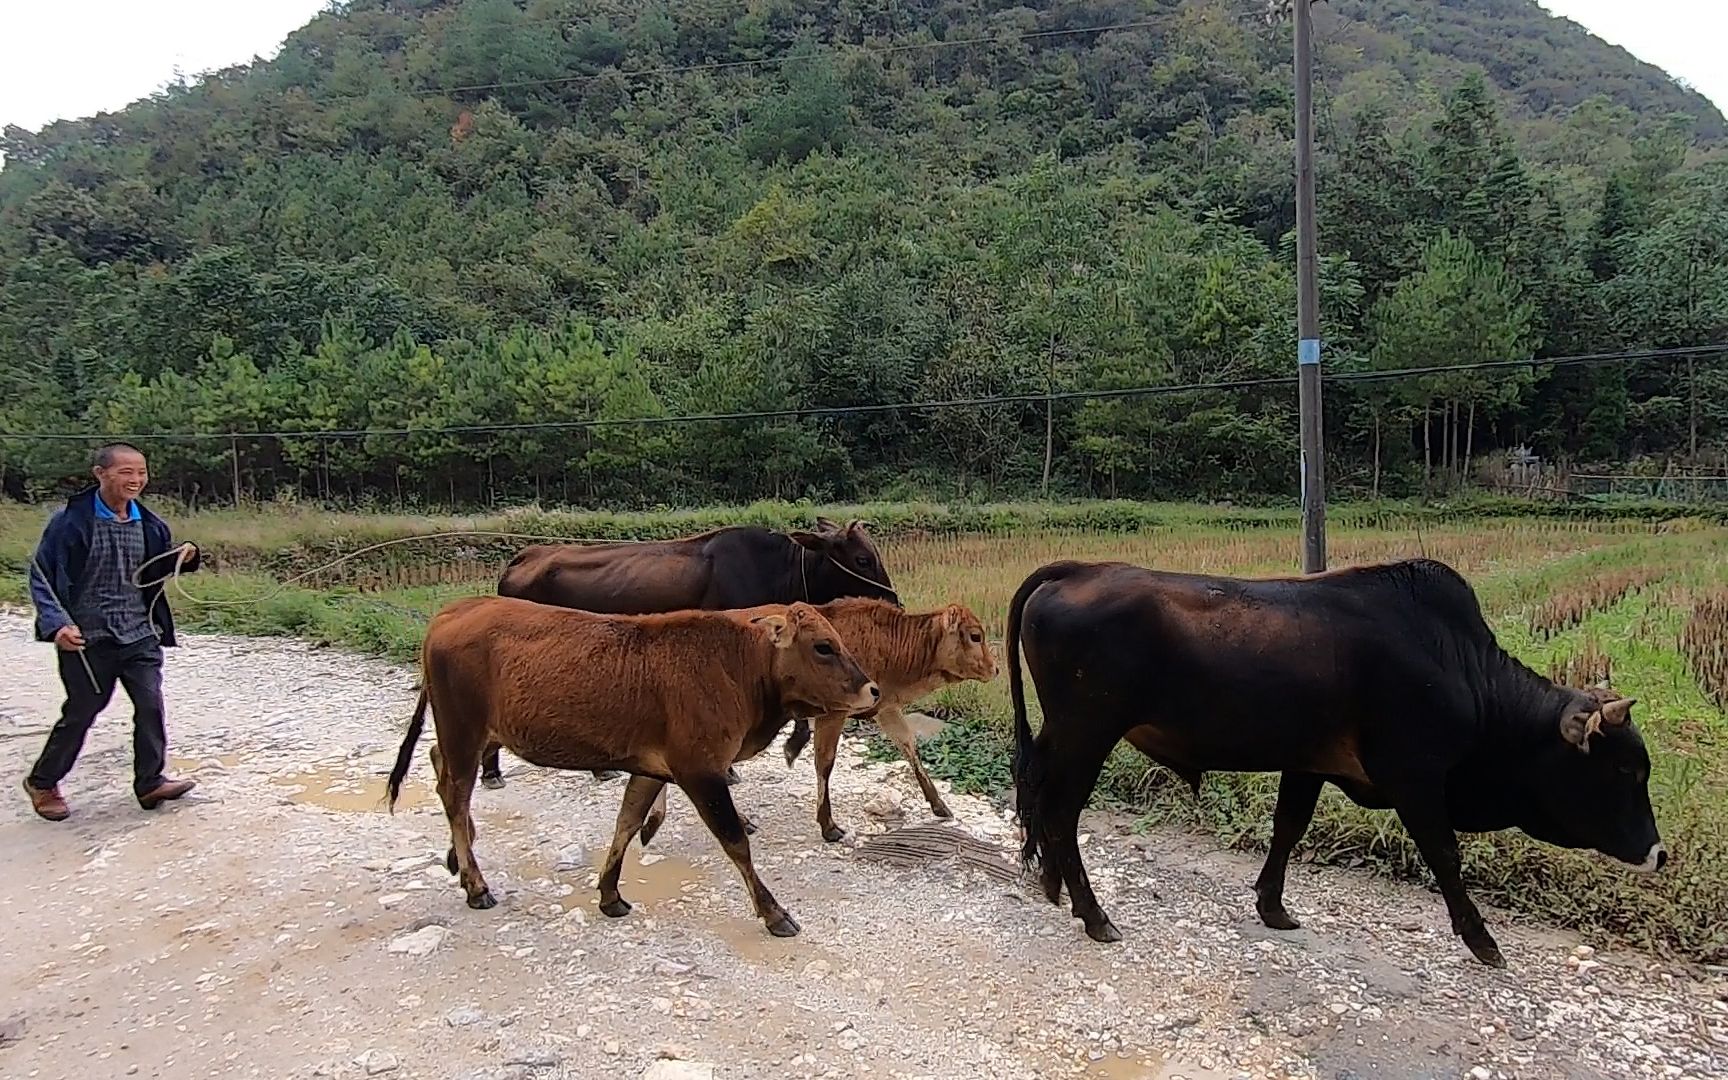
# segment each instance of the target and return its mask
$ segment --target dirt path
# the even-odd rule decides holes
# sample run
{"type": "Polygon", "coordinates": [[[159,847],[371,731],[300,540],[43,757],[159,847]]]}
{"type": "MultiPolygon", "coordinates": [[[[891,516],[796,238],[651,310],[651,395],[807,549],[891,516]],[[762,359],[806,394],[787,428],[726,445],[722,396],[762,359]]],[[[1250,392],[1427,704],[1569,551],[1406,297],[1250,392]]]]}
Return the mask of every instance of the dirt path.
{"type": "MultiPolygon", "coordinates": [[[[147,815],[130,798],[129,708],[112,707],[65,787],[76,817],[58,827],[34,819],[15,787],[58,701],[50,657],[14,615],[0,619],[0,744],[8,760],[0,820],[0,1073],[9,1078],[390,1076],[403,1078],[712,1077],[1666,1077],[1728,1075],[1728,990],[1633,954],[1598,955],[1491,913],[1511,970],[1480,968],[1451,936],[1439,897],[1348,872],[1294,870],[1289,905],[1307,929],[1284,935],[1259,928],[1247,888],[1257,865],[1178,836],[1131,837],[1097,816],[1087,846],[1096,886],[1127,940],[1111,948],[1090,943],[1075,920],[1027,890],[946,861],[906,870],[863,857],[857,838],[926,816],[906,768],[864,764],[849,742],[836,773],[836,807],[848,840],[824,845],[815,829],[809,756],[787,771],[775,748],[743,767],[737,801],[758,823],[757,866],[804,928],[796,940],[772,940],[750,915],[741,886],[681,794],[650,854],[625,874],[632,915],[611,921],[595,911],[591,864],[608,842],[621,786],[507,763],[508,789],[477,794],[478,853],[501,905],[471,912],[439,863],[448,835],[420,750],[405,811],[381,813],[382,780],[413,701],[408,670],[293,643],[197,636],[169,657],[167,684],[175,764],[201,781],[185,803],[147,815]]],[[[1013,827],[983,800],[952,797],[960,829],[1011,847],[1013,827]]]]}

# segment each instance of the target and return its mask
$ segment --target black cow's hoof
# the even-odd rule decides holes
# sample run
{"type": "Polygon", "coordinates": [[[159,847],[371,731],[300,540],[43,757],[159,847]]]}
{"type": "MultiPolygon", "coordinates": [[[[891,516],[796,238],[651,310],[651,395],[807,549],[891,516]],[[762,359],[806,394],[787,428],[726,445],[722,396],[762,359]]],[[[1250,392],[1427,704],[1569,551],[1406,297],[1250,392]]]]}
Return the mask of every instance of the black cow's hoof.
{"type": "Polygon", "coordinates": [[[735,785],[741,783],[741,777],[738,773],[735,768],[729,767],[726,778],[728,785],[735,785]]]}
{"type": "Polygon", "coordinates": [[[651,815],[644,822],[639,831],[638,836],[641,846],[645,848],[649,845],[663,824],[665,817],[658,815],[651,815]]]}
{"type": "Polygon", "coordinates": [[[1490,937],[1481,940],[1465,942],[1473,955],[1482,963],[1488,966],[1502,969],[1506,968],[1507,964],[1496,943],[1490,937]]]}
{"type": "Polygon", "coordinates": [[[1098,942],[1107,944],[1119,942],[1123,939],[1118,929],[1107,919],[1095,925],[1086,925],[1086,932],[1090,938],[1098,942]]]}
{"type": "Polygon", "coordinates": [[[447,850],[445,865],[449,874],[456,875],[459,873],[459,866],[456,854],[453,847],[447,850]]]}
{"type": "Polygon", "coordinates": [[[1260,910],[1258,914],[1263,924],[1270,929],[1282,931],[1291,931],[1300,929],[1301,924],[1281,908],[1260,910]]]}
{"type": "Polygon", "coordinates": [[[593,773],[596,780],[602,782],[613,780],[623,776],[623,772],[616,770],[598,770],[593,773]]]}
{"type": "Polygon", "coordinates": [[[943,803],[939,802],[931,807],[932,814],[937,818],[944,819],[953,819],[953,812],[943,803]]]}
{"type": "Polygon", "coordinates": [[[822,830],[823,839],[831,843],[840,841],[846,834],[845,830],[837,826],[829,826],[822,830]]]}
{"type": "Polygon", "coordinates": [[[496,907],[497,901],[488,889],[478,894],[467,898],[468,907],[478,910],[484,910],[496,907]]]}
{"type": "Polygon", "coordinates": [[[613,901],[601,903],[599,908],[603,914],[612,918],[619,918],[628,914],[632,909],[632,904],[620,898],[613,901]]]}
{"type": "Polygon", "coordinates": [[[784,913],[780,919],[768,925],[769,933],[776,937],[786,938],[796,936],[800,931],[800,927],[789,913],[784,913]]]}
{"type": "Polygon", "coordinates": [[[494,790],[503,789],[506,785],[504,778],[500,775],[493,775],[491,776],[482,776],[481,781],[483,787],[494,790]]]}

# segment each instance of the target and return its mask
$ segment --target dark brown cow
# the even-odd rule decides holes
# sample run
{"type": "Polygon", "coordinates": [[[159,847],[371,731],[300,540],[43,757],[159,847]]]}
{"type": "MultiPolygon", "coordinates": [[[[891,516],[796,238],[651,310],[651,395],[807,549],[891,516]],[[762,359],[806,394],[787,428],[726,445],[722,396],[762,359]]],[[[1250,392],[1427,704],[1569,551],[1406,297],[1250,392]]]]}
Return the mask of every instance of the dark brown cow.
{"type": "Polygon", "coordinates": [[[1394,809],[1439,882],[1455,930],[1478,960],[1501,967],[1503,956],[1462,883],[1456,833],[1519,829],[1538,840],[1569,848],[1590,848],[1649,873],[1667,863],[1648,795],[1651,760],[1630,714],[1634,701],[1608,690],[1560,687],[1522,664],[1499,646],[1467,581],[1442,562],[1418,559],[1293,578],[1245,579],[1155,571],[1120,563],[1053,562],[1027,577],[1010,604],[1006,648],[1015,720],[1014,778],[1027,867],[1041,866],[1043,890],[1053,904],[1066,884],[1074,912],[1095,941],[1118,941],[1121,935],[1096,902],[1076,842],[1077,820],[1113,747],[1122,739],[1197,784],[1206,771],[1282,772],[1268,857],[1255,886],[1258,916],[1271,929],[1296,928],[1283,903],[1286,865],[1328,782],[1364,808],[1394,809]],[[1017,655],[1022,643],[1045,720],[1033,737],[1017,655]]]}
{"type": "MultiPolygon", "coordinates": [[[[898,598],[869,535],[867,523],[855,519],[843,528],[819,516],[814,530],[782,533],[759,527],[734,526],[671,541],[590,545],[536,545],[522,549],[507,567],[498,585],[498,594],[597,613],[644,614],[686,610],[724,610],[801,601],[815,605],[851,596],[878,597],[898,605],[898,598]]],[[[482,783],[491,789],[505,785],[496,751],[483,762],[482,783]]],[[[798,719],[798,730],[808,739],[807,721],[798,719]]]]}
{"type": "MultiPolygon", "coordinates": [[[[918,757],[915,732],[904,711],[907,706],[940,687],[967,680],[990,681],[997,670],[979,618],[964,605],[954,604],[929,612],[912,614],[883,601],[854,598],[835,601],[817,608],[838,633],[850,652],[881,690],[881,699],[870,717],[908,761],[934,815],[945,818],[952,815],[918,757]]],[[[837,711],[814,718],[818,780],[817,820],[825,840],[835,842],[845,835],[833,819],[829,783],[842,730],[852,713],[837,711]]],[[[642,844],[648,844],[663,822],[667,809],[663,785],[641,832],[642,844]]],[[[786,741],[785,756],[790,766],[806,742],[793,735],[786,741]]],[[[745,615],[768,609],[748,609],[745,615]]]]}
{"type": "Polygon", "coordinates": [[[600,879],[601,909],[611,917],[631,910],[617,890],[623,854],[653,802],[651,784],[676,783],[684,790],[743,877],[759,915],[775,936],[792,936],[799,928],[756,875],[743,822],[732,801],[725,776],[731,762],[753,756],[774,739],[791,712],[863,711],[880,696],[825,618],[804,603],[752,612],[693,612],[640,616],[599,615],[508,598],[476,596],[449,604],[431,621],[422,650],[423,689],[388,783],[393,807],[430,705],[438,738],[430,753],[453,838],[446,865],[459,877],[470,907],[485,909],[495,903],[473,855],[475,828],[468,808],[481,759],[489,747],[502,745],[532,764],[559,769],[617,769],[635,773],[620,810],[614,842],[600,879]]]}

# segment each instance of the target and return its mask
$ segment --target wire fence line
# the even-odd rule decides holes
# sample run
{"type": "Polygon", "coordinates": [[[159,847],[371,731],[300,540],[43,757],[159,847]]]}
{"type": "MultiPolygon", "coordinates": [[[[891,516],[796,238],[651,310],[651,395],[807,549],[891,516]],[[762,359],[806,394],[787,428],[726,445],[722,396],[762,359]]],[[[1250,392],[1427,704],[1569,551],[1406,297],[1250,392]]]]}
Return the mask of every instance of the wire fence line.
{"type": "MultiPolygon", "coordinates": [[[[1296,374],[1196,382],[1010,394],[937,400],[888,402],[838,406],[801,406],[755,411],[438,426],[155,432],[40,432],[0,430],[0,439],[32,441],[87,442],[97,439],[193,442],[244,439],[337,439],[508,433],[852,416],[966,408],[1125,399],[1296,386],[1296,374]]],[[[1333,384],[1369,383],[1456,374],[1530,371],[1607,364],[1681,360],[1714,355],[1728,356],[1728,342],[1700,346],[1594,353],[1394,369],[1339,371],[1324,373],[1323,381],[1333,384]]]]}

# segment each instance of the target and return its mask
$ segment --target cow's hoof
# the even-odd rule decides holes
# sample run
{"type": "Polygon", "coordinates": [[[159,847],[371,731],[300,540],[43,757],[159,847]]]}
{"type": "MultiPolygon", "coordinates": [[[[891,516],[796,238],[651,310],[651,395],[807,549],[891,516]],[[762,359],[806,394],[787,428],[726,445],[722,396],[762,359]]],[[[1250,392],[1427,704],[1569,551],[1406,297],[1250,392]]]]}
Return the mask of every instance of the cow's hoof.
{"type": "Polygon", "coordinates": [[[1498,947],[1491,937],[1486,937],[1473,941],[1467,940],[1466,943],[1473,955],[1482,963],[1488,966],[1502,969],[1506,968],[1507,964],[1498,947]]]}
{"type": "Polygon", "coordinates": [[[744,818],[740,815],[746,835],[755,835],[758,829],[754,822],[747,818],[744,818]]]}
{"type": "Polygon", "coordinates": [[[600,903],[600,909],[603,914],[612,918],[619,918],[628,914],[632,909],[632,904],[620,898],[616,900],[600,903]]]}
{"type": "Polygon", "coordinates": [[[729,767],[727,772],[726,779],[728,785],[735,785],[741,783],[741,777],[738,773],[735,768],[729,767]]]}
{"type": "Polygon", "coordinates": [[[644,822],[639,831],[639,843],[644,847],[648,846],[663,824],[665,817],[657,815],[651,815],[644,822]]]}
{"type": "Polygon", "coordinates": [[[786,938],[796,936],[800,931],[800,927],[788,912],[778,920],[768,925],[769,933],[776,937],[786,938]]]}
{"type": "Polygon", "coordinates": [[[943,819],[950,819],[954,816],[951,810],[943,803],[939,801],[930,806],[933,816],[943,819]]]}
{"type": "Polygon", "coordinates": [[[468,906],[477,910],[484,910],[496,907],[497,901],[488,889],[483,891],[477,895],[467,897],[468,906]]]}
{"type": "Polygon", "coordinates": [[[460,872],[457,857],[453,847],[447,850],[445,865],[449,874],[456,875],[460,872]]]}
{"type": "Polygon", "coordinates": [[[831,843],[840,841],[847,834],[844,829],[835,825],[823,828],[822,833],[824,840],[831,843]]]}
{"type": "Polygon", "coordinates": [[[1086,926],[1086,932],[1090,938],[1098,942],[1107,944],[1119,942],[1123,939],[1121,934],[1107,918],[1094,925],[1090,924],[1086,926]]]}
{"type": "Polygon", "coordinates": [[[1270,929],[1282,931],[1291,931],[1300,929],[1301,924],[1280,907],[1275,909],[1262,909],[1257,912],[1263,924],[1270,929]]]}
{"type": "Polygon", "coordinates": [[[788,769],[793,767],[799,752],[799,748],[794,748],[789,742],[784,748],[784,755],[788,769]]]}
{"type": "Polygon", "coordinates": [[[600,782],[609,781],[624,776],[623,772],[616,770],[601,770],[594,772],[595,779],[600,782]]]}
{"type": "Polygon", "coordinates": [[[493,790],[503,789],[506,785],[502,775],[494,775],[490,776],[482,776],[481,781],[483,787],[493,790]]]}

